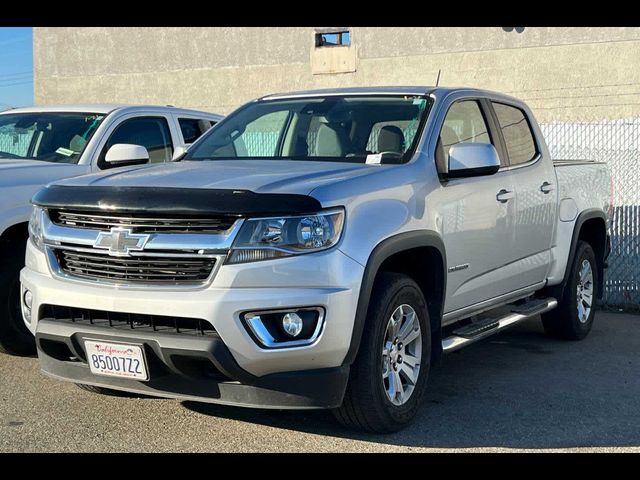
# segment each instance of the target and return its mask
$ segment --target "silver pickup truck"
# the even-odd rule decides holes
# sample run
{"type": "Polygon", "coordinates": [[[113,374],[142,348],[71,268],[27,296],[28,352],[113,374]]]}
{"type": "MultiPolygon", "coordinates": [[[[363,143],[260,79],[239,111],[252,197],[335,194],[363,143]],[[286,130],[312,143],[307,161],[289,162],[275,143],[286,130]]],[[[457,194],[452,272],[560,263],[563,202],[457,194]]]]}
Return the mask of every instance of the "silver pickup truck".
{"type": "Polygon", "coordinates": [[[23,355],[35,354],[36,348],[32,335],[24,326],[20,309],[19,288],[19,273],[24,265],[24,249],[28,237],[27,224],[31,211],[31,197],[49,182],[126,165],[167,162],[183,154],[187,147],[213,124],[217,123],[223,116],[211,113],[165,106],[101,104],[81,104],[77,105],[41,106],[12,109],[0,113],[0,352],[23,355]]]}
{"type": "Polygon", "coordinates": [[[590,332],[609,250],[608,217],[611,204],[611,184],[606,165],[589,162],[553,162],[530,109],[516,98],[472,88],[386,87],[312,91],[263,97],[242,106],[195,142],[180,162],[100,173],[54,183],[35,195],[21,292],[24,321],[36,338],[41,369],[54,378],[74,382],[94,391],[109,389],[200,401],[272,408],[332,408],[338,420],[349,427],[380,432],[396,431],[412,420],[423,398],[431,365],[445,352],[453,351],[539,314],[548,334],[576,341],[590,332]]]}

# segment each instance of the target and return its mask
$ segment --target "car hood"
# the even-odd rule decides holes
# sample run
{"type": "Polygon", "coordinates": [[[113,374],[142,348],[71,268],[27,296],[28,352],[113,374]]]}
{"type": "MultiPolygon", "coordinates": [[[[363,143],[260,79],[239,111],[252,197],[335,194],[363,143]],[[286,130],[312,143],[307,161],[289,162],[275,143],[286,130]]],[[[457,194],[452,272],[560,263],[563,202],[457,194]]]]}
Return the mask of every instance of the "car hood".
{"type": "Polygon", "coordinates": [[[248,190],[258,193],[288,193],[308,195],[311,191],[320,186],[360,176],[365,176],[377,170],[376,166],[349,163],[281,160],[217,160],[215,161],[187,161],[138,167],[124,168],[62,181],[56,184],[65,186],[128,187],[159,187],[248,190]]]}
{"type": "Polygon", "coordinates": [[[37,185],[44,186],[45,184],[71,175],[84,173],[87,170],[81,166],[73,164],[62,164],[33,160],[24,160],[6,159],[0,158],[0,187],[15,187],[23,185],[37,185]]]}

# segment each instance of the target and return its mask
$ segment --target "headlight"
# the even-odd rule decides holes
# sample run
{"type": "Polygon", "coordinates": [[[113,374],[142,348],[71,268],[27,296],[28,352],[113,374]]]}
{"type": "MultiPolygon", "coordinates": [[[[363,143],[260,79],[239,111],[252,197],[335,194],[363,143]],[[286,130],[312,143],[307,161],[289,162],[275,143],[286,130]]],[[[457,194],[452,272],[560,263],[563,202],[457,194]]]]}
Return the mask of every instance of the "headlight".
{"type": "Polygon", "coordinates": [[[28,229],[30,238],[33,243],[39,250],[43,250],[42,220],[42,218],[44,211],[41,207],[34,206],[30,217],[28,229]]]}
{"type": "Polygon", "coordinates": [[[338,208],[310,215],[282,217],[249,219],[245,221],[235,241],[226,263],[233,264],[278,258],[321,251],[336,245],[339,240],[342,231],[344,220],[344,211],[338,208]]]}

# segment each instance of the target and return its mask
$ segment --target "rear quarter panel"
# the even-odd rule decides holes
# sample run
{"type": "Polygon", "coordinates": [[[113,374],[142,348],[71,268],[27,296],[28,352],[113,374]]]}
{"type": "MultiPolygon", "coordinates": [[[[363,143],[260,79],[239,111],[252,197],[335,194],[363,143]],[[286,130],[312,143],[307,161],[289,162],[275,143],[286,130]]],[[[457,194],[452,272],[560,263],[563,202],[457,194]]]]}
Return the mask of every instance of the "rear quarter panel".
{"type": "Polygon", "coordinates": [[[574,228],[579,215],[588,210],[595,210],[604,212],[608,231],[611,208],[611,178],[607,165],[603,163],[568,161],[556,161],[555,168],[558,184],[558,223],[552,249],[552,262],[548,279],[548,285],[556,285],[562,282],[567,265],[574,228]]]}

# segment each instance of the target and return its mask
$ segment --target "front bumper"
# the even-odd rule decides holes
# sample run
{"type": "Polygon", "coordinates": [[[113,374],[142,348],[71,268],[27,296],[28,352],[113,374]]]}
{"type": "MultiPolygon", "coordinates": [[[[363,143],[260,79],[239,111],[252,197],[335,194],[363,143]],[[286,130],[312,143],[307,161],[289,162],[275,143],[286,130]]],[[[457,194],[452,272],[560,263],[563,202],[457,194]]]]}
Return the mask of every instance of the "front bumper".
{"type": "Polygon", "coordinates": [[[109,331],[107,335],[104,328],[72,325],[45,319],[39,322],[36,339],[41,367],[44,373],[57,379],[156,396],[250,407],[296,409],[331,408],[341,404],[348,378],[348,366],[292,372],[283,372],[257,377],[243,370],[237,363],[218,335],[213,335],[207,338],[190,338],[185,340],[177,335],[167,335],[138,332],[133,336],[125,331],[109,331]],[[143,346],[151,380],[145,382],[128,379],[92,375],[86,360],[83,342],[87,339],[139,344],[143,346]]]}
{"type": "Polygon", "coordinates": [[[21,273],[22,286],[33,293],[32,320],[25,323],[36,337],[41,366],[44,373],[64,380],[153,395],[241,405],[280,408],[319,408],[340,405],[349,370],[342,365],[350,345],[363,267],[336,249],[318,254],[220,268],[211,285],[198,289],[179,289],[127,288],[66,280],[50,274],[45,256],[28,242],[26,266],[21,273]],[[314,343],[307,346],[277,349],[261,348],[248,332],[240,317],[246,311],[321,306],[326,313],[322,333],[314,343]],[[50,305],[124,313],[192,318],[209,322],[215,330],[215,335],[202,337],[173,333],[143,332],[68,323],[44,317],[44,305],[50,305]],[[147,382],[92,375],[84,360],[84,339],[88,337],[108,341],[143,344],[150,363],[151,379],[147,382]],[[177,366],[174,357],[192,357],[201,368],[177,366]],[[51,342],[66,345],[76,360],[60,355],[51,342]]]}

